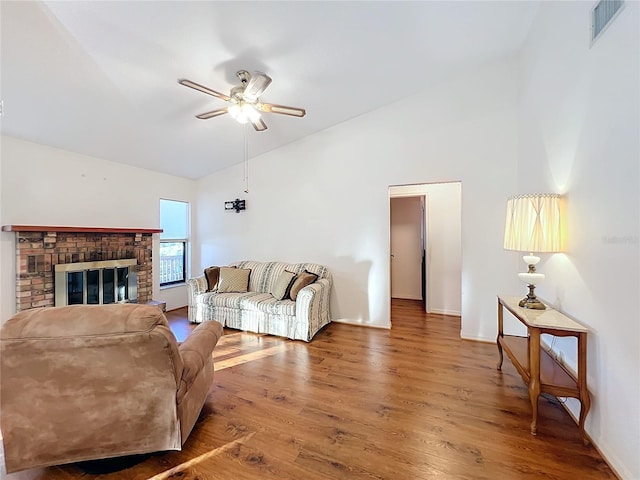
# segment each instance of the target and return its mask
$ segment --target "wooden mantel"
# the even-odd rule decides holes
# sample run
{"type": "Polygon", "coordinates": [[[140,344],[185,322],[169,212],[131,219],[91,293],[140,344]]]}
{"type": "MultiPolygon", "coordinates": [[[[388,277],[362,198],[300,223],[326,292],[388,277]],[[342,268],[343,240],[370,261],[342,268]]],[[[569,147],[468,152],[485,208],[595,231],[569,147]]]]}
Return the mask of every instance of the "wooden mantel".
{"type": "Polygon", "coordinates": [[[62,226],[21,225],[2,225],[2,231],[7,232],[63,232],[86,233],[134,233],[149,234],[162,233],[164,229],[142,228],[130,228],[100,227],[84,227],[62,226]]]}

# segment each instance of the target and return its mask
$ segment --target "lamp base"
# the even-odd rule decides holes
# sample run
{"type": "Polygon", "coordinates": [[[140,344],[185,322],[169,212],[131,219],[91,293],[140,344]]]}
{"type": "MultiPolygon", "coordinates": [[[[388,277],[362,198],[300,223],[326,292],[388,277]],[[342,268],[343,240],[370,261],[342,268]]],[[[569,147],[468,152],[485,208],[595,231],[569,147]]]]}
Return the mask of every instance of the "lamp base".
{"type": "Polygon", "coordinates": [[[541,310],[545,310],[546,306],[537,298],[534,291],[536,285],[528,284],[529,292],[526,297],[519,302],[519,306],[523,308],[541,310]]]}

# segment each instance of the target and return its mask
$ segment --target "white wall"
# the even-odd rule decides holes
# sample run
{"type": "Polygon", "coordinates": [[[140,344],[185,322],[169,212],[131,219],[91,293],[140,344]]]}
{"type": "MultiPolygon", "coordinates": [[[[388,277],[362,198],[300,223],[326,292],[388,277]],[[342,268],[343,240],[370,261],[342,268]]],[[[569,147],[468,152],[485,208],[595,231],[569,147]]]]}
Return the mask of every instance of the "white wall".
{"type": "MultiPolygon", "coordinates": [[[[159,198],[166,198],[194,202],[195,181],[127,166],[54,148],[3,136],[0,148],[2,170],[0,200],[0,221],[2,225],[17,224],[77,226],[159,228],[159,198]]],[[[15,312],[15,233],[2,231],[0,257],[4,268],[0,270],[0,317],[3,322],[15,312]]],[[[158,272],[158,235],[154,235],[154,291],[153,298],[167,301],[168,309],[186,305],[186,286],[160,292],[158,272]]]]}
{"type": "Polygon", "coordinates": [[[505,60],[472,70],[424,92],[341,124],[251,160],[250,165],[250,194],[242,194],[242,166],[237,166],[199,180],[197,230],[201,248],[194,258],[195,268],[242,259],[297,261],[314,261],[327,265],[333,272],[332,317],[356,323],[386,327],[390,326],[389,253],[389,185],[459,180],[463,182],[462,226],[465,236],[462,241],[462,333],[464,337],[496,340],[496,294],[515,282],[502,243],[506,198],[513,193],[516,169],[516,94],[513,62],[505,60]],[[223,202],[237,197],[247,198],[247,210],[238,214],[223,212],[223,202]]]}
{"type": "MultiPolygon", "coordinates": [[[[15,266],[11,267],[15,262],[15,253],[9,257],[9,250],[14,244],[10,238],[6,238],[0,231],[0,325],[4,322],[5,318],[8,318],[11,314],[10,306],[6,297],[4,296],[6,287],[7,293],[15,293],[15,286],[12,291],[4,285],[6,280],[4,272],[15,272],[15,266]]],[[[1,152],[2,144],[2,138],[0,135],[0,227],[2,223],[4,204],[4,198],[2,186],[2,172],[3,170],[1,152]]]]}
{"type": "Polygon", "coordinates": [[[460,182],[397,186],[390,187],[391,197],[410,195],[425,195],[427,200],[426,222],[427,226],[427,268],[428,272],[427,289],[427,307],[430,312],[452,315],[461,315],[461,275],[462,271],[461,230],[461,205],[462,195],[460,182]]]}
{"type": "MultiPolygon", "coordinates": [[[[589,328],[588,345],[588,385],[592,398],[592,407],[585,423],[588,433],[621,476],[626,479],[640,478],[640,324],[640,198],[639,97],[640,19],[638,2],[627,2],[620,14],[593,46],[589,49],[589,16],[592,2],[543,2],[524,49],[520,66],[520,103],[518,163],[518,193],[554,192],[565,193],[567,202],[567,253],[543,257],[539,270],[546,274],[546,280],[537,290],[540,295],[589,328]]],[[[576,365],[575,346],[559,339],[556,344],[572,367],[576,365]]],[[[521,272],[522,264],[514,252],[514,268],[521,272]]],[[[577,414],[577,402],[571,400],[567,402],[577,414]]]]}
{"type": "Polygon", "coordinates": [[[457,315],[461,315],[461,270],[462,266],[461,237],[461,183],[449,183],[428,185],[428,213],[428,242],[431,247],[429,251],[430,277],[429,291],[430,301],[430,312],[457,315]]]}
{"type": "Polygon", "coordinates": [[[390,229],[391,263],[391,298],[422,300],[422,220],[423,214],[422,201],[420,197],[390,198],[390,229]]]}

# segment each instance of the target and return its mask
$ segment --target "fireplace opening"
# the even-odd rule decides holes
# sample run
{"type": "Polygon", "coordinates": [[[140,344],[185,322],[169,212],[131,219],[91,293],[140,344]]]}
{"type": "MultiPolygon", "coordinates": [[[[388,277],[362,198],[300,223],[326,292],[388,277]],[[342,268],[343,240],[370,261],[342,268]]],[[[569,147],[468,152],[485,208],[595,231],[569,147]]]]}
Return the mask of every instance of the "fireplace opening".
{"type": "Polygon", "coordinates": [[[133,302],[137,301],[137,275],[135,269],[137,263],[136,259],[70,263],[55,265],[55,277],[54,281],[55,295],[55,306],[60,306],[82,304],[107,304],[133,302]]]}

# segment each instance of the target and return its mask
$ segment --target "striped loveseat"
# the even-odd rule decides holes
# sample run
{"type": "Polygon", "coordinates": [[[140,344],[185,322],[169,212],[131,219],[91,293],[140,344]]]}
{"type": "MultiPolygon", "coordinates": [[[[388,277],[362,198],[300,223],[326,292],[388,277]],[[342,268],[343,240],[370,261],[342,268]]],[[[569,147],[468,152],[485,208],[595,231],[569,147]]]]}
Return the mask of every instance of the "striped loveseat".
{"type": "Polygon", "coordinates": [[[216,291],[207,292],[207,281],[204,275],[188,280],[189,299],[188,310],[189,321],[197,323],[210,320],[215,320],[230,328],[259,333],[266,333],[306,341],[310,341],[317,332],[331,321],[330,310],[330,294],[332,287],[332,277],[327,268],[321,265],[310,263],[299,263],[240,261],[229,265],[237,268],[250,269],[248,293],[220,293],[216,291]],[[285,270],[298,274],[306,270],[319,276],[316,281],[300,290],[295,301],[289,299],[277,300],[269,293],[280,275],[285,270]]]}

